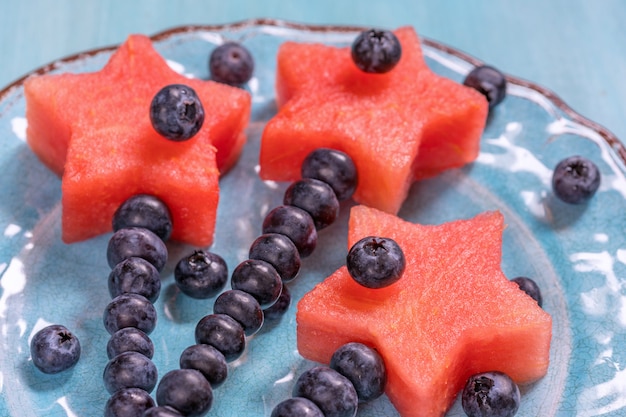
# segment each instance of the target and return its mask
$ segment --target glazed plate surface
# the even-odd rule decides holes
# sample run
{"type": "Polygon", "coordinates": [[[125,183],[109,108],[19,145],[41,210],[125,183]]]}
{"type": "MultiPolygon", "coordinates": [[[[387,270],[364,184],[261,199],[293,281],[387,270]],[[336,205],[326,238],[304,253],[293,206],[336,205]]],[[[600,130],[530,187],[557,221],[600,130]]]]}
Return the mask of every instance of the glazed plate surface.
{"type": "MultiPolygon", "coordinates": [[[[504,235],[502,268],[508,277],[530,276],[542,287],[545,308],[553,317],[554,328],[548,376],[524,388],[518,417],[623,416],[626,412],[626,215],[625,149],[610,132],[577,114],[551,92],[524,80],[509,77],[508,96],[491,116],[482,138],[480,157],[471,165],[415,184],[399,215],[415,223],[434,224],[470,217],[487,210],[501,210],[508,225],[504,235]],[[552,168],[563,158],[576,154],[584,155],[599,165],[603,181],[597,195],[585,206],[569,206],[554,199],[550,187],[552,168]]],[[[69,246],[61,242],[61,182],[40,163],[25,143],[26,118],[22,79],[0,91],[0,231],[3,235],[0,241],[0,416],[98,416],[109,396],[102,383],[108,335],[102,324],[102,313],[108,303],[106,247],[110,234],[69,246]],[[29,341],[36,331],[48,324],[61,322],[76,333],[84,347],[80,362],[71,371],[49,377],[36,371],[29,358],[29,341]]],[[[213,251],[224,257],[230,270],[246,258],[249,246],[260,233],[263,216],[280,203],[287,184],[261,181],[257,174],[259,143],[264,124],[276,111],[274,99],[275,56],[280,43],[289,40],[348,46],[360,28],[307,26],[257,19],[232,25],[176,28],[153,36],[156,48],[176,70],[193,77],[208,79],[207,58],[211,50],[228,39],[242,42],[252,53],[256,63],[255,76],[246,87],[254,95],[248,143],[238,164],[220,180],[221,196],[213,251]]],[[[228,381],[214,391],[214,403],[209,416],[269,416],[274,405],[289,397],[295,378],[314,364],[301,358],[296,349],[295,301],[345,262],[347,222],[350,203],[345,203],[337,223],[321,232],[315,254],[304,260],[300,276],[289,285],[294,301],[289,311],[279,322],[269,323],[249,341],[245,355],[230,366],[228,381]]],[[[155,345],[154,361],[161,375],[177,367],[181,350],[194,343],[194,329],[198,319],[211,312],[213,300],[193,300],[177,291],[171,272],[176,261],[193,249],[170,243],[170,263],[164,272],[161,296],[156,304],[160,322],[151,336],[155,345]]],[[[458,81],[479,61],[447,46],[424,39],[424,55],[433,71],[458,81]]],[[[104,48],[51,63],[35,73],[82,72],[97,71],[106,63],[114,48],[104,48]]],[[[359,408],[359,417],[388,417],[398,415],[385,396],[359,408]]],[[[464,416],[458,400],[447,416],[464,416]]]]}

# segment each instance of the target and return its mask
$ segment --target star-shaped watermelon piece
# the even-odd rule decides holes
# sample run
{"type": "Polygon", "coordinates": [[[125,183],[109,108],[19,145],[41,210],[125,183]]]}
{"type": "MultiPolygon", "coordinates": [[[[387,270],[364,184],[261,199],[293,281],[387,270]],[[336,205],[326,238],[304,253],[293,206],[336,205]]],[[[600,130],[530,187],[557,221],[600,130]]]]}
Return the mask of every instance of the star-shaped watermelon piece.
{"type": "Polygon", "coordinates": [[[309,152],[321,147],[338,149],[349,154],[355,162],[360,178],[354,197],[357,202],[392,213],[397,213],[413,181],[435,175],[447,169],[460,167],[476,159],[488,112],[488,104],[484,96],[461,84],[436,74],[429,69],[423,57],[419,38],[412,28],[404,27],[394,31],[402,45],[402,56],[396,67],[384,74],[368,74],[359,70],[352,60],[350,49],[318,44],[286,42],[278,50],[276,88],[279,111],[267,124],[263,132],[260,159],[260,177],[270,180],[292,181],[299,178],[301,163],[309,152]]]}
{"type": "Polygon", "coordinates": [[[150,194],[162,199],[170,209],[173,221],[172,239],[198,246],[209,246],[212,242],[219,195],[219,176],[234,164],[246,140],[245,129],[249,120],[251,97],[245,90],[209,81],[188,78],[174,71],[154,48],[149,38],[142,35],[131,35],[114,53],[107,64],[98,72],[33,76],[25,82],[26,112],[28,122],[27,142],[43,163],[62,178],[62,238],[69,243],[83,240],[111,230],[113,213],[123,201],[135,194],[150,194]],[[174,142],[161,137],[152,127],[149,116],[150,103],[157,92],[167,84],[185,84],[196,90],[205,110],[205,121],[197,135],[185,142],[174,142]]]}
{"type": "Polygon", "coordinates": [[[402,417],[439,417],[445,414],[470,375],[480,372],[498,370],[506,373],[519,383],[535,381],[547,373],[552,327],[552,317],[514,283],[506,278],[501,269],[501,249],[504,220],[500,212],[486,212],[467,220],[459,220],[439,225],[412,224],[393,215],[363,206],[355,206],[351,212],[348,242],[350,246],[365,236],[382,236],[394,239],[403,250],[406,258],[406,268],[400,280],[384,289],[368,289],[353,281],[345,265],[305,295],[297,304],[297,344],[301,355],[314,361],[328,363],[334,351],[347,342],[360,342],[376,348],[383,358],[388,371],[387,395],[402,417]]]}

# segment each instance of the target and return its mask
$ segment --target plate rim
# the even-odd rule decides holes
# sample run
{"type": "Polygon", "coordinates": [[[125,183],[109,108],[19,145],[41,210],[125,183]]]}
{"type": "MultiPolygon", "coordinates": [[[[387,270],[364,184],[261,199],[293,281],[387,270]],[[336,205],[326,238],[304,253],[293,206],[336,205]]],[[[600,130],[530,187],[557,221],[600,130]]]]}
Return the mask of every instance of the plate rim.
{"type": "MultiPolygon", "coordinates": [[[[153,41],[161,40],[182,33],[188,33],[202,31],[214,31],[237,30],[253,27],[267,26],[288,29],[313,32],[352,32],[368,29],[368,27],[360,25],[341,25],[335,24],[329,25],[304,23],[272,18],[254,18],[219,24],[198,24],[174,26],[157,32],[148,36],[153,41]]],[[[618,137],[607,128],[577,112],[552,90],[536,83],[522,78],[504,73],[508,83],[534,90],[545,97],[574,121],[596,132],[611,148],[619,157],[622,162],[626,164],[626,147],[618,137]]],[[[101,53],[113,51],[118,48],[120,44],[99,47],[68,55],[50,62],[32,70],[4,87],[0,91],[0,102],[14,90],[23,86],[26,79],[32,76],[46,74],[68,63],[101,53]]],[[[485,62],[459,49],[427,37],[420,36],[422,43],[428,46],[461,59],[475,66],[484,65],[485,62]]]]}

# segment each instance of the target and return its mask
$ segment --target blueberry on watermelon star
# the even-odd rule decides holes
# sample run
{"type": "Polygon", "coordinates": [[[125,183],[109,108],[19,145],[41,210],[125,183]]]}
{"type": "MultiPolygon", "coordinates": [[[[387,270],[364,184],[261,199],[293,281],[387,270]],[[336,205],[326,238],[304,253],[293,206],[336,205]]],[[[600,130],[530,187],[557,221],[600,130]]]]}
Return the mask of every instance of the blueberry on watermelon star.
{"type": "Polygon", "coordinates": [[[402,57],[392,70],[382,74],[370,74],[359,69],[352,60],[350,47],[340,48],[326,45],[285,42],[278,51],[276,84],[278,112],[267,124],[263,132],[260,155],[260,175],[264,180],[293,181],[300,179],[300,168],[307,155],[319,148],[337,149],[352,157],[358,173],[358,183],[353,198],[357,202],[395,214],[405,199],[412,181],[433,176],[447,169],[460,167],[473,161],[478,156],[479,142],[488,116],[488,103],[485,97],[475,90],[436,74],[429,69],[423,57],[419,38],[412,28],[404,27],[393,32],[401,44],[402,57]]]}
{"type": "Polygon", "coordinates": [[[497,212],[486,212],[468,220],[460,220],[436,226],[413,224],[387,213],[363,206],[356,206],[351,209],[348,243],[349,247],[363,237],[384,235],[396,241],[404,250],[406,265],[402,278],[393,285],[383,288],[368,288],[355,282],[345,265],[302,297],[297,306],[297,344],[300,354],[307,359],[328,365],[336,350],[347,343],[357,341],[373,348],[382,356],[388,375],[385,391],[402,417],[441,417],[453,402],[471,375],[496,369],[506,373],[518,383],[528,383],[545,375],[548,366],[552,324],[551,317],[502,273],[501,266],[502,233],[504,228],[503,216],[497,212]]]}
{"type": "Polygon", "coordinates": [[[358,283],[369,288],[383,288],[393,284],[400,279],[405,268],[405,257],[403,251],[397,243],[392,239],[374,236],[369,236],[361,239],[351,247],[348,253],[346,264],[349,273],[358,283]]]}
{"type": "Polygon", "coordinates": [[[204,121],[204,109],[195,91],[189,86],[182,84],[172,84],[164,87],[154,96],[150,106],[150,118],[154,129],[164,137],[174,141],[183,141],[191,139],[200,129],[204,121]]]}
{"type": "Polygon", "coordinates": [[[360,33],[354,41],[351,47],[351,55],[357,67],[365,72],[372,73],[385,73],[392,70],[399,61],[402,53],[402,48],[398,39],[390,30],[370,29],[360,33]]]}
{"type": "MultiPolygon", "coordinates": [[[[248,123],[251,103],[250,94],[242,89],[215,82],[188,78],[173,71],[153,47],[149,38],[141,35],[132,35],[113,54],[108,62],[100,71],[80,74],[50,74],[32,77],[25,82],[26,114],[28,121],[27,142],[43,163],[62,178],[62,236],[66,243],[76,242],[110,231],[114,212],[130,197],[140,194],[158,196],[170,211],[172,224],[171,239],[200,247],[208,247],[212,242],[219,195],[219,176],[235,163],[246,139],[244,130],[248,123]],[[162,87],[182,84],[194,90],[204,109],[204,120],[192,139],[181,142],[166,140],[153,129],[150,118],[150,104],[162,87]]],[[[194,132],[198,113],[183,131],[194,132]]],[[[183,106],[189,117],[195,111],[183,106]]]]}

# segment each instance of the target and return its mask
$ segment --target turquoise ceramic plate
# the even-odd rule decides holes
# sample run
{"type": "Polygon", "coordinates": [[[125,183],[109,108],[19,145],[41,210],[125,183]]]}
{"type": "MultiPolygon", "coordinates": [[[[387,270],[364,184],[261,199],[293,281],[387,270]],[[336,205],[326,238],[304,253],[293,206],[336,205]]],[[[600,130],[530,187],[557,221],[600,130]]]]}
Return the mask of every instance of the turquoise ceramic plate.
{"type": "MultiPolygon", "coordinates": [[[[626,218],[623,214],[626,196],[624,148],[610,133],[573,112],[553,94],[533,84],[511,77],[507,99],[493,113],[483,137],[480,157],[472,165],[414,185],[400,215],[414,222],[436,224],[495,209],[502,210],[508,224],[504,237],[503,268],[508,277],[523,275],[535,278],[543,290],[545,308],[555,318],[549,375],[524,390],[519,416],[620,416],[626,414],[626,278],[626,218]],[[551,170],[560,159],[575,154],[585,154],[600,167],[603,177],[599,192],[587,206],[566,206],[553,198],[550,186],[551,170]]],[[[25,143],[25,104],[21,79],[0,93],[0,167],[0,232],[4,233],[0,245],[0,416],[99,416],[108,397],[100,378],[106,362],[105,348],[108,336],[102,325],[102,312],[110,299],[106,282],[109,271],[104,255],[109,235],[67,246],[60,239],[60,180],[40,164],[25,143]],[[62,323],[75,331],[83,345],[83,357],[73,370],[53,377],[36,372],[29,358],[29,341],[34,332],[48,323],[62,323]]],[[[231,270],[246,257],[249,245],[259,233],[263,214],[280,203],[286,184],[261,182],[256,173],[259,138],[265,122],[275,113],[274,92],[275,51],[285,40],[314,41],[340,45],[349,45],[358,28],[308,27],[270,21],[252,21],[229,26],[177,28],[154,36],[156,47],[179,71],[206,79],[208,53],[225,39],[241,41],[252,51],[258,67],[248,87],[254,96],[249,142],[237,166],[221,180],[222,195],[213,250],[225,257],[231,270]]],[[[231,366],[229,379],[216,391],[211,416],[269,416],[274,405],[289,396],[295,376],[313,364],[299,357],[295,342],[295,307],[279,323],[269,324],[249,341],[245,355],[231,366]]],[[[157,304],[160,322],[152,335],[156,347],[155,362],[161,374],[177,367],[180,351],[194,343],[193,329],[200,318],[211,312],[212,300],[198,301],[181,295],[173,285],[172,264],[163,275],[163,289],[157,304]]],[[[304,262],[301,276],[289,286],[296,300],[345,261],[348,205],[343,206],[340,221],[322,232],[316,253],[304,262]]],[[[436,42],[424,40],[424,51],[429,65],[438,73],[459,81],[477,60],[436,42]]],[[[100,70],[111,54],[112,48],[85,53],[44,66],[36,73],[100,70]]],[[[386,417],[398,415],[384,396],[360,408],[360,417],[386,417]]],[[[172,263],[191,248],[171,245],[172,263]]],[[[458,401],[447,415],[463,416],[458,401]]]]}

